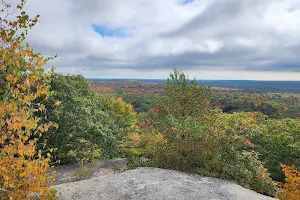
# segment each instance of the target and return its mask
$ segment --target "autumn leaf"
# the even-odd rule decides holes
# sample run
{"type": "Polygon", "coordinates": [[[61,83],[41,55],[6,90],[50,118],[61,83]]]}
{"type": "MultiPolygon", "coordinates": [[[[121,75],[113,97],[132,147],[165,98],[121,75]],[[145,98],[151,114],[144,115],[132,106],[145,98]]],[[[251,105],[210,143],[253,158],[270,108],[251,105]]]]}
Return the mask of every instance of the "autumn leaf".
{"type": "Polygon", "coordinates": [[[35,117],[37,110],[37,104],[39,111],[46,112],[45,106],[42,104],[43,100],[49,96],[49,91],[48,91],[50,79],[41,69],[45,63],[45,59],[41,54],[35,53],[24,41],[28,31],[34,24],[38,18],[30,18],[23,9],[26,1],[22,0],[15,9],[4,1],[0,3],[2,7],[0,11],[0,16],[5,17],[0,20],[1,27],[0,34],[0,55],[1,83],[6,85],[1,89],[5,97],[1,100],[0,109],[0,178],[1,190],[7,191],[0,194],[1,199],[31,199],[32,193],[38,193],[41,199],[55,199],[53,189],[49,188],[48,178],[45,174],[49,168],[50,154],[43,156],[41,151],[37,152],[37,137],[54,124],[50,122],[48,123],[42,123],[41,117],[35,117]]]}
{"type": "Polygon", "coordinates": [[[55,104],[55,106],[57,106],[61,105],[61,101],[56,101],[55,104]]]}

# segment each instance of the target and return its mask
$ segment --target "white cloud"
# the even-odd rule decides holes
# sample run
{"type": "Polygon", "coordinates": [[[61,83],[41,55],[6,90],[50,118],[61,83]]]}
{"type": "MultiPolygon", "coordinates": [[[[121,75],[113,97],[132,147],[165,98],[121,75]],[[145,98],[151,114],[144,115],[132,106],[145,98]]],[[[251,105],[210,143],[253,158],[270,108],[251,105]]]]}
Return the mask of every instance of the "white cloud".
{"type": "MultiPolygon", "coordinates": [[[[111,77],[130,76],[135,77],[154,76],[159,77],[163,76],[175,66],[185,71],[190,71],[198,75],[200,71],[207,75],[206,79],[225,76],[230,79],[240,76],[244,79],[256,78],[269,79],[268,73],[279,79],[283,78],[277,73],[286,74],[286,79],[300,79],[300,2],[295,0],[196,0],[185,5],[178,0],[129,0],[125,1],[115,0],[27,0],[27,10],[32,15],[41,14],[40,22],[30,33],[28,40],[35,49],[49,55],[57,54],[58,58],[50,63],[54,65],[58,71],[66,73],[80,73],[88,77],[111,77]],[[130,38],[103,37],[92,29],[93,24],[100,26],[104,25],[112,29],[121,28],[130,32],[130,38]],[[266,74],[261,77],[254,73],[266,74]]],[[[206,78],[202,76],[196,78],[206,78]]]]}

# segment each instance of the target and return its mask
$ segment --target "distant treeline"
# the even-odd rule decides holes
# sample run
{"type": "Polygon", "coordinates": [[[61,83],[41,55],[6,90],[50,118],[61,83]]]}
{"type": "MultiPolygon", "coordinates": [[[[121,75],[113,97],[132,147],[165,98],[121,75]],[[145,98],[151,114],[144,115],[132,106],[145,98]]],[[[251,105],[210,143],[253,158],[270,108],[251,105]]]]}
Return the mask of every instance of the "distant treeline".
{"type": "MultiPolygon", "coordinates": [[[[274,92],[276,91],[285,92],[300,93],[300,81],[261,81],[241,80],[197,80],[198,83],[208,86],[216,87],[237,88],[250,90],[259,91],[270,91],[274,92]]],[[[133,81],[144,82],[159,83],[163,83],[167,81],[164,79],[87,79],[90,81],[122,81],[133,81]]]]}

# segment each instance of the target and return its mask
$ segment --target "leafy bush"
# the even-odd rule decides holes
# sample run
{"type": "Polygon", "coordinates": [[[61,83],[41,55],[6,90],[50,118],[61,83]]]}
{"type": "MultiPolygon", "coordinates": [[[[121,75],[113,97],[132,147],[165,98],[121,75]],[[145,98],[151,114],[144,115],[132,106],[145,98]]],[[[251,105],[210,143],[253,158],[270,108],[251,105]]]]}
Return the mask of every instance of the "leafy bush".
{"type": "Polygon", "coordinates": [[[82,138],[78,139],[78,143],[74,143],[72,144],[77,146],[72,146],[70,151],[68,152],[68,156],[73,157],[73,159],[77,161],[76,162],[80,164],[80,168],[79,169],[74,171],[73,174],[73,181],[78,181],[86,178],[88,174],[88,172],[86,168],[85,163],[89,163],[88,162],[93,164],[101,159],[101,150],[98,145],[92,143],[82,138]]]}
{"type": "Polygon", "coordinates": [[[259,160],[258,153],[254,151],[255,145],[251,139],[251,135],[261,132],[260,124],[264,122],[264,116],[259,113],[253,113],[239,112],[241,113],[225,114],[220,114],[217,119],[213,124],[213,128],[209,128],[211,133],[218,142],[217,146],[218,150],[217,155],[221,156],[216,164],[219,177],[235,180],[242,185],[264,194],[270,195],[270,196],[274,195],[277,189],[276,185],[272,180],[266,168],[264,168],[263,163],[259,160]]]}
{"type": "Polygon", "coordinates": [[[259,158],[265,162],[265,166],[269,171],[273,179],[277,181],[284,181],[284,175],[281,170],[280,163],[283,163],[287,165],[295,165],[299,171],[300,167],[300,119],[290,119],[286,119],[276,120],[267,120],[265,123],[261,124],[261,133],[253,135],[253,141],[255,144],[255,149],[261,154],[259,158]]]}
{"type": "Polygon", "coordinates": [[[173,122],[171,127],[163,132],[159,132],[154,129],[156,122],[148,121],[141,125],[143,132],[132,134],[128,139],[126,149],[131,154],[131,158],[136,164],[140,164],[139,157],[145,157],[150,159],[149,164],[151,166],[192,172],[206,175],[234,180],[243,186],[271,196],[277,191],[277,187],[270,177],[268,172],[258,157],[258,153],[254,151],[254,145],[249,138],[255,132],[260,130],[257,124],[262,116],[257,113],[241,113],[225,114],[215,111],[212,115],[206,118],[202,118],[201,122],[189,120],[179,123],[179,120],[172,118],[168,119],[173,122]]]}
{"type": "Polygon", "coordinates": [[[90,162],[96,162],[100,160],[101,158],[101,150],[98,145],[94,144],[93,143],[82,138],[77,140],[79,142],[72,144],[77,146],[72,146],[70,151],[68,152],[68,156],[73,157],[74,160],[76,160],[76,162],[82,165],[85,163],[90,162]]]}

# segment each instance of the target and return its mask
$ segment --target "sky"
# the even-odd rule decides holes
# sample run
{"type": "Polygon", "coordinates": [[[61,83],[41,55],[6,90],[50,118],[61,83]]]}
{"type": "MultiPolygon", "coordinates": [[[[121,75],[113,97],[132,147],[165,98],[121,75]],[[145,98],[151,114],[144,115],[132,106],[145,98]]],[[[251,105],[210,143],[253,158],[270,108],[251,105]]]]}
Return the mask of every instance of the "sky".
{"type": "Polygon", "coordinates": [[[47,55],[57,55],[57,58],[48,64],[55,67],[57,72],[68,74],[81,74],[87,78],[140,78],[144,79],[159,78],[167,78],[174,67],[197,79],[258,80],[300,80],[300,0],[294,0],[50,0],[27,0],[26,9],[31,16],[41,14],[40,21],[29,34],[27,40],[35,50],[47,55]]]}

